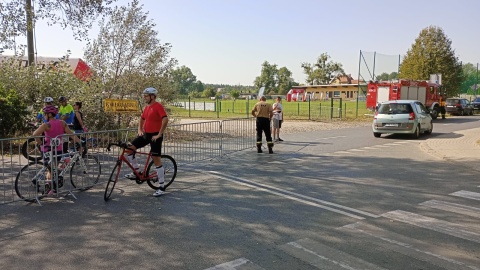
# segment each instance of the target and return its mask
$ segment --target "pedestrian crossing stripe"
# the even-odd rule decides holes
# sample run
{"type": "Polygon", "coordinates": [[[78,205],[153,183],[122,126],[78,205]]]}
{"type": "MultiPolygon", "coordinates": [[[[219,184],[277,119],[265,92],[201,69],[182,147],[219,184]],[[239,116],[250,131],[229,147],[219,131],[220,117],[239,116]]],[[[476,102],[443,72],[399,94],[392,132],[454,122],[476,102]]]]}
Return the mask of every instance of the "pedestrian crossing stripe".
{"type": "Polygon", "coordinates": [[[206,270],[227,270],[244,269],[259,270],[263,270],[265,269],[253,263],[247,259],[245,258],[240,258],[229,262],[223,263],[213,267],[205,269],[206,270]]]}
{"type": "Polygon", "coordinates": [[[378,266],[338,250],[329,247],[316,241],[306,238],[280,246],[281,249],[291,255],[320,269],[345,269],[349,270],[364,269],[378,270],[385,269],[378,266]]]}
{"type": "Polygon", "coordinates": [[[463,205],[447,202],[434,200],[430,200],[419,204],[419,205],[437,209],[450,212],[457,213],[473,217],[480,218],[480,208],[479,208],[463,205]]]}
{"type": "Polygon", "coordinates": [[[471,228],[462,225],[440,220],[401,210],[397,210],[382,214],[383,217],[398,221],[419,227],[429,229],[463,239],[475,242],[480,243],[480,233],[474,232],[471,231],[471,228]]]}
{"type": "Polygon", "coordinates": [[[449,195],[466,198],[476,200],[480,200],[480,193],[473,192],[462,190],[449,194],[449,195]]]}
{"type": "MultiPolygon", "coordinates": [[[[415,239],[392,232],[383,229],[363,222],[358,222],[338,228],[339,230],[349,232],[355,235],[361,234],[366,237],[375,239],[374,243],[407,256],[436,265],[440,268],[462,270],[480,270],[478,267],[453,259],[461,256],[460,251],[449,249],[436,249],[435,253],[431,251],[431,244],[415,239]]],[[[370,240],[371,244],[374,241],[370,240]]]]}

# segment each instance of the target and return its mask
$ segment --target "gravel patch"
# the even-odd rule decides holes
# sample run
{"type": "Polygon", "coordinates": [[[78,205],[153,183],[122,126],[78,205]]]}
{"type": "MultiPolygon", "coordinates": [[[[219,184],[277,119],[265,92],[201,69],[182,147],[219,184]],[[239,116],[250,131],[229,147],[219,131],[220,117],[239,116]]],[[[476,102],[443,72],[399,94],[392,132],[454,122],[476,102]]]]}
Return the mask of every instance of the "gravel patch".
{"type": "Polygon", "coordinates": [[[315,131],[328,130],[347,128],[362,127],[371,125],[371,120],[367,120],[361,119],[362,120],[352,121],[354,120],[346,121],[320,122],[314,121],[287,121],[282,123],[281,133],[288,134],[294,133],[315,131]]]}

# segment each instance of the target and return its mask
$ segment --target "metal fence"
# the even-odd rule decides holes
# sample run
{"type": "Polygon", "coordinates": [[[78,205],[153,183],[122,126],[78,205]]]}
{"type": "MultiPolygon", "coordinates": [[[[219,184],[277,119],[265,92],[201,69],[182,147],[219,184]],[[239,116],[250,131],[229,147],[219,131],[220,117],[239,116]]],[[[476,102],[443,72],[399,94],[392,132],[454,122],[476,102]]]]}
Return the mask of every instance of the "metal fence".
{"type": "MultiPolygon", "coordinates": [[[[283,114],[286,119],[309,120],[316,120],[329,121],[340,118],[348,118],[353,119],[367,112],[365,99],[362,96],[362,100],[351,99],[331,98],[327,100],[308,100],[304,102],[282,102],[283,114]]],[[[207,118],[219,118],[240,117],[251,118],[251,110],[258,101],[252,100],[239,99],[237,100],[216,100],[211,102],[201,101],[195,101],[194,100],[173,102],[173,105],[179,108],[174,112],[182,117],[207,118]]],[[[266,102],[271,104],[275,101],[269,100],[266,102]]]]}
{"type": "MultiPolygon", "coordinates": [[[[246,118],[244,119],[233,119],[218,121],[209,121],[186,124],[171,124],[165,132],[162,152],[171,156],[175,159],[181,171],[183,165],[205,160],[211,160],[239,151],[255,147],[255,118],[246,118]]],[[[3,204],[20,200],[15,191],[15,180],[21,169],[26,166],[38,166],[32,161],[25,158],[22,154],[22,146],[30,137],[14,138],[0,139],[0,204],[3,204]]],[[[83,133],[87,145],[88,153],[98,159],[101,165],[101,171],[99,180],[97,184],[103,188],[105,182],[108,178],[120,152],[118,148],[112,147],[111,151],[107,151],[108,144],[112,142],[123,142],[132,140],[136,135],[137,129],[130,129],[102,131],[83,133]]],[[[76,190],[80,190],[89,183],[89,179],[78,177],[74,172],[73,176],[77,184],[71,185],[69,176],[64,179],[65,185],[59,189],[58,195],[64,195],[76,190]]],[[[32,156],[40,155],[39,150],[32,150],[32,156]]],[[[149,151],[148,145],[141,151],[149,151]]],[[[140,157],[139,164],[143,163],[140,157]]]]}

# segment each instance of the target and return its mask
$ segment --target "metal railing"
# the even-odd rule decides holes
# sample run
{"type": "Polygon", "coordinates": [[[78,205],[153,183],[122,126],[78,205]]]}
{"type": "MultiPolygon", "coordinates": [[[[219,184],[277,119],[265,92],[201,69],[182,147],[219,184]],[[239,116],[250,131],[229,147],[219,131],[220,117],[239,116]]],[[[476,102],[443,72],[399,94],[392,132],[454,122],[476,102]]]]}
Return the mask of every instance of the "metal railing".
{"type": "MultiPolygon", "coordinates": [[[[220,121],[208,121],[186,124],[175,124],[169,125],[164,135],[163,147],[162,152],[171,156],[176,160],[180,171],[183,164],[188,164],[205,160],[211,160],[239,151],[255,147],[255,118],[244,118],[242,119],[232,119],[220,121]]],[[[14,184],[16,178],[22,167],[36,162],[27,159],[22,155],[21,146],[30,137],[14,138],[0,139],[0,204],[8,203],[21,200],[16,194],[14,184]]],[[[103,187],[104,183],[108,178],[119,154],[120,149],[114,148],[110,152],[105,149],[110,142],[130,141],[137,136],[137,128],[129,129],[113,130],[83,133],[84,139],[88,148],[88,153],[98,159],[101,165],[101,174],[97,184],[103,187]]],[[[65,184],[59,191],[59,195],[78,189],[69,184],[65,184]]],[[[33,156],[41,154],[36,150],[32,151],[33,156]]],[[[143,151],[149,151],[148,145],[143,151]]],[[[69,178],[64,181],[69,182],[69,178]]]]}

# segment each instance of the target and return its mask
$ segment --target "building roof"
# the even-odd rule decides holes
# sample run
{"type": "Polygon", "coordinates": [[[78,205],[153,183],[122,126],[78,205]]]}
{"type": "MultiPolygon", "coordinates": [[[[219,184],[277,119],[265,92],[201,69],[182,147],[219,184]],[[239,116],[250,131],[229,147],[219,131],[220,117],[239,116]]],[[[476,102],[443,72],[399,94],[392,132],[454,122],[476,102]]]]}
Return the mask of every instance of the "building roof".
{"type": "MultiPolygon", "coordinates": [[[[37,69],[41,70],[45,69],[49,70],[52,69],[56,69],[57,65],[63,62],[66,64],[66,68],[81,80],[86,81],[91,77],[92,73],[90,68],[85,61],[80,58],[70,58],[66,59],[51,57],[44,57],[40,56],[35,58],[37,69]]],[[[28,57],[24,56],[20,58],[19,67],[28,67],[28,57]]],[[[5,55],[0,56],[0,62],[11,58],[14,56],[5,55]]]]}

